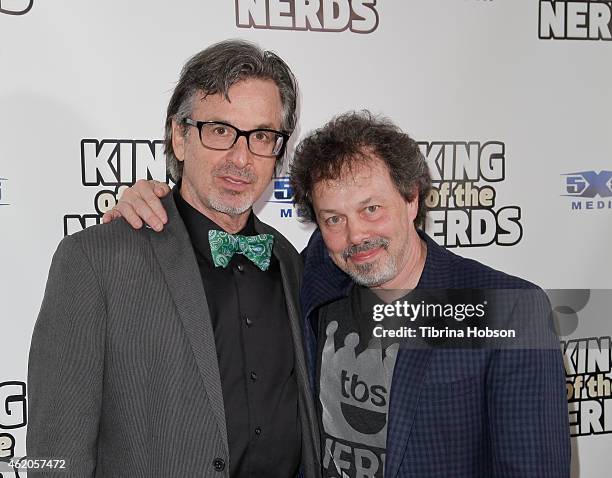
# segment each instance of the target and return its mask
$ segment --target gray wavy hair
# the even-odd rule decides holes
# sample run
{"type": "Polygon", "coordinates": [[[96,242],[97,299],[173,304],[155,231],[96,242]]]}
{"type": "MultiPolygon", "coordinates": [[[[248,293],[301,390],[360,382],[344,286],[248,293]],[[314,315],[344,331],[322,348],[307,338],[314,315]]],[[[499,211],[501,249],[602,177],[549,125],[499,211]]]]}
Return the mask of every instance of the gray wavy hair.
{"type": "MultiPolygon", "coordinates": [[[[172,142],[172,119],[183,126],[183,135],[187,132],[183,120],[191,115],[196,94],[211,95],[221,93],[228,99],[228,91],[235,83],[249,78],[268,79],[273,80],[279,89],[282,105],[282,130],[290,135],[294,131],[297,119],[296,110],[298,90],[296,78],[286,63],[275,53],[263,50],[255,44],[241,40],[227,40],[215,44],[198,53],[186,62],[168,105],[165,126],[165,152],[168,172],[175,183],[182,177],[183,163],[175,157],[172,142]]],[[[282,161],[280,156],[276,161],[282,161]]]]}

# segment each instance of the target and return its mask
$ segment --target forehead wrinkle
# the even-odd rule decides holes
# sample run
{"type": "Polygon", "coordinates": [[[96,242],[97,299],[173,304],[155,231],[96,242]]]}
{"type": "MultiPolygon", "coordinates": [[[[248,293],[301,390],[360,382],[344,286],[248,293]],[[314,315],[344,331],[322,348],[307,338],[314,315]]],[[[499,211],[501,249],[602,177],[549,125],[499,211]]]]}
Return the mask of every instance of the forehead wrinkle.
{"type": "Polygon", "coordinates": [[[359,206],[364,206],[369,203],[372,202],[373,199],[372,196],[369,197],[363,200],[358,203],[359,206]]]}
{"type": "Polygon", "coordinates": [[[362,163],[361,159],[355,159],[347,162],[343,165],[339,175],[336,177],[325,177],[315,182],[314,189],[324,187],[330,189],[341,189],[355,185],[358,185],[362,179],[366,179],[372,177],[372,167],[366,163],[362,163]]]}
{"type": "Polygon", "coordinates": [[[283,108],[282,101],[276,85],[272,80],[248,79],[236,83],[229,88],[225,95],[221,92],[213,93],[198,90],[192,112],[203,117],[197,120],[217,121],[229,124],[243,131],[249,131],[259,129],[271,129],[277,131],[282,128],[283,108]],[[261,90],[253,95],[251,91],[243,91],[244,87],[253,86],[253,83],[260,83],[266,90],[271,85],[273,90],[262,94],[261,90]],[[268,111],[268,106],[277,101],[279,109],[273,107],[274,111],[268,111]],[[257,121],[254,125],[248,124],[250,120],[257,121]],[[210,109],[216,110],[211,113],[210,109]]]}

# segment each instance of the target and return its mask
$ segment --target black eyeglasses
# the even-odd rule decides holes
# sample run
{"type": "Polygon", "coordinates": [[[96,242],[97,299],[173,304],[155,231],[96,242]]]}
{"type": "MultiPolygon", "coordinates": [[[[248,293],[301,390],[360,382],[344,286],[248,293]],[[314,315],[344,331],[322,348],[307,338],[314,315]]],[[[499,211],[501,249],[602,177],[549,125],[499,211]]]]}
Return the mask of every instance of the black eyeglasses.
{"type": "Polygon", "coordinates": [[[216,121],[197,121],[189,118],[185,118],[183,123],[196,127],[199,131],[200,138],[202,145],[209,149],[218,150],[230,150],[241,136],[246,137],[249,150],[253,155],[268,157],[272,157],[281,155],[290,136],[286,133],[270,129],[256,129],[247,131],[241,130],[230,124],[216,121]]]}

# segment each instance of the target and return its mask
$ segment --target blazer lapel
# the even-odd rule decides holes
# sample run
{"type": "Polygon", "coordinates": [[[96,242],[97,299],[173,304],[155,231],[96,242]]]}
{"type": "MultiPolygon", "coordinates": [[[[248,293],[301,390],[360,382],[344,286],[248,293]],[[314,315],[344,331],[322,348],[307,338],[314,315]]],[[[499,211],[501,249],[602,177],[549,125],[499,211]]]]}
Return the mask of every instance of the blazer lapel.
{"type": "Polygon", "coordinates": [[[431,355],[432,349],[400,349],[394,370],[392,383],[388,417],[387,447],[385,477],[394,478],[398,473],[399,469],[413,425],[423,380],[431,355]]]}
{"type": "Polygon", "coordinates": [[[221,382],[213,330],[205,293],[195,255],[186,229],[181,219],[173,199],[173,194],[169,194],[162,200],[169,219],[162,233],[150,233],[150,240],[174,302],[192,350],[209,399],[210,405],[217,420],[218,429],[227,450],[227,434],[221,382]]]}
{"type": "Polygon", "coordinates": [[[295,368],[297,373],[298,385],[300,389],[300,413],[304,415],[310,429],[308,435],[310,442],[308,448],[313,456],[311,460],[315,463],[307,464],[317,471],[320,467],[320,450],[317,415],[312,400],[312,394],[309,384],[308,372],[304,350],[304,342],[302,332],[302,324],[299,305],[299,294],[302,268],[300,257],[292,257],[291,247],[285,238],[281,236],[277,231],[263,223],[255,216],[254,220],[255,230],[260,234],[265,233],[272,234],[275,239],[272,252],[279,262],[283,288],[295,353],[295,368]]]}

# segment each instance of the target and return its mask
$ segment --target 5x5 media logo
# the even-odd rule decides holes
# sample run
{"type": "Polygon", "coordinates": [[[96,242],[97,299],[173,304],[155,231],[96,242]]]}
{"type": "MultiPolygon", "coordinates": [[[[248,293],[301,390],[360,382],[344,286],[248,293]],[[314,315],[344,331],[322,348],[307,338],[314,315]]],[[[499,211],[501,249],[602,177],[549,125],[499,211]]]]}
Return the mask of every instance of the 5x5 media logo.
{"type": "Polygon", "coordinates": [[[290,183],[290,180],[288,176],[281,176],[272,178],[271,185],[270,198],[266,202],[269,204],[275,204],[275,206],[278,210],[280,218],[286,218],[299,217],[300,215],[298,210],[293,207],[294,193],[290,183]]]}
{"type": "Polygon", "coordinates": [[[267,202],[277,203],[290,204],[294,201],[293,200],[294,193],[290,183],[289,177],[283,176],[285,177],[273,177],[273,199],[271,199],[267,202]]]}
{"type": "Polygon", "coordinates": [[[576,198],[572,203],[571,209],[575,210],[608,209],[612,209],[612,171],[606,170],[598,171],[585,171],[563,174],[565,178],[565,196],[576,198]],[[594,200],[599,196],[600,200],[594,200]]]}
{"type": "Polygon", "coordinates": [[[24,15],[30,11],[33,6],[34,0],[0,0],[0,13],[11,15],[24,15]]]}

